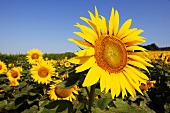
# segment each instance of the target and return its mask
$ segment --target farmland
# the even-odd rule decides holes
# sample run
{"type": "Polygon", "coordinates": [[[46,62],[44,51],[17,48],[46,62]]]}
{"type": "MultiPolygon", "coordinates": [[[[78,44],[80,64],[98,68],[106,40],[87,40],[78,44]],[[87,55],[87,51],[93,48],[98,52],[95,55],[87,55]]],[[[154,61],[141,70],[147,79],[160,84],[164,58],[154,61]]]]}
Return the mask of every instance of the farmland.
{"type": "MultiPolygon", "coordinates": [[[[21,54],[14,55],[10,54],[0,54],[0,59],[7,67],[8,71],[14,67],[21,67],[22,69],[20,78],[18,79],[16,83],[11,83],[11,79],[6,76],[6,73],[0,75],[0,112],[8,113],[16,113],[43,112],[77,112],[86,112],[86,106],[88,103],[89,88],[84,88],[81,86],[84,75],[87,72],[75,73],[74,70],[77,65],[73,64],[70,64],[67,60],[75,56],[73,53],[65,53],[61,54],[43,54],[43,60],[48,61],[47,64],[53,64],[53,68],[56,68],[51,78],[52,80],[51,82],[45,81],[48,83],[43,85],[43,81],[38,80],[38,78],[31,77],[34,65],[30,64],[27,60],[27,55],[21,54]],[[51,85],[56,83],[56,79],[60,84],[56,86],[60,89],[57,90],[55,89],[56,92],[62,92],[62,96],[59,93],[57,99],[55,97],[51,92],[53,90],[51,85]],[[71,92],[73,94],[68,98],[64,98],[71,92]],[[63,92],[67,90],[67,94],[63,92]],[[64,95],[66,95],[65,97],[61,97],[64,95]]],[[[169,51],[147,51],[148,57],[152,62],[151,63],[154,67],[148,67],[150,74],[148,74],[144,71],[142,72],[146,73],[150,81],[156,81],[151,83],[146,86],[141,88],[143,95],[139,93],[136,94],[136,97],[132,98],[129,94],[123,99],[119,96],[112,100],[110,92],[106,94],[100,91],[99,84],[97,84],[95,92],[94,105],[92,108],[93,112],[103,112],[109,113],[114,112],[118,113],[123,112],[134,112],[138,111],[144,113],[142,112],[147,112],[151,113],[164,111],[166,113],[170,111],[170,75],[169,57],[170,53],[169,51]]]]}

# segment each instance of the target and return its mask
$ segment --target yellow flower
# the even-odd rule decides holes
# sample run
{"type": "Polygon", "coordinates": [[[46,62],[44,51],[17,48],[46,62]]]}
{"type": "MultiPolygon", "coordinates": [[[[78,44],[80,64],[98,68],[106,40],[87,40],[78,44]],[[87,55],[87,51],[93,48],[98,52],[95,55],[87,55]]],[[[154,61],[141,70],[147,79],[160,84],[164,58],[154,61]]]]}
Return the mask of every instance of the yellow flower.
{"type": "Polygon", "coordinates": [[[62,79],[64,80],[68,78],[69,77],[68,73],[66,73],[62,75],[62,79]]]}
{"type": "Polygon", "coordinates": [[[0,89],[0,93],[3,93],[5,91],[2,89],[0,89]]]}
{"type": "Polygon", "coordinates": [[[70,62],[65,62],[64,65],[65,63],[65,67],[70,67],[70,62]]]}
{"type": "Polygon", "coordinates": [[[165,58],[164,62],[166,62],[164,63],[169,65],[170,63],[170,55],[166,55],[165,58]]]}
{"type": "Polygon", "coordinates": [[[0,74],[5,74],[7,71],[7,67],[4,62],[0,61],[0,74]]]}
{"type": "Polygon", "coordinates": [[[156,81],[147,81],[147,84],[141,84],[139,88],[142,90],[147,91],[151,88],[155,88],[154,83],[155,85],[156,81]]]}
{"type": "Polygon", "coordinates": [[[14,68],[10,68],[12,69],[7,72],[7,77],[10,82],[10,86],[15,86],[19,85],[19,84],[17,80],[19,80],[21,75],[22,69],[21,67],[12,67],[14,68]]]}
{"type": "Polygon", "coordinates": [[[31,75],[32,73],[31,77],[35,80],[33,81],[37,81],[40,85],[40,83],[44,84],[48,84],[52,79],[51,80],[51,75],[52,77],[54,73],[55,75],[55,69],[52,64],[47,61],[42,60],[38,62],[37,65],[33,65],[31,69],[30,70],[31,75]]]}
{"type": "Polygon", "coordinates": [[[31,64],[36,64],[37,61],[43,59],[42,55],[43,55],[41,51],[37,49],[31,49],[33,50],[29,50],[27,53],[27,57],[26,55],[27,61],[31,64]]]}
{"type": "Polygon", "coordinates": [[[84,21],[92,27],[90,28],[82,24],[76,23],[78,24],[74,25],[80,28],[81,32],[75,32],[73,33],[83,38],[85,40],[81,40],[70,38],[68,40],[75,43],[83,49],[74,53],[78,56],[67,60],[72,63],[77,64],[82,64],[76,68],[76,73],[81,72],[89,69],[85,79],[82,85],[87,87],[97,83],[100,79],[100,85],[101,91],[105,91],[106,93],[111,89],[112,98],[119,95],[122,91],[122,99],[127,94],[127,90],[133,97],[137,95],[136,94],[135,89],[142,94],[141,90],[139,88],[140,84],[142,83],[146,84],[148,77],[142,72],[137,68],[143,69],[149,72],[146,66],[154,67],[148,63],[149,59],[145,58],[146,53],[146,49],[136,45],[145,42],[144,37],[138,35],[144,31],[141,29],[133,28],[129,29],[132,21],[131,19],[127,20],[119,30],[119,14],[117,10],[115,12],[113,7],[111,13],[109,22],[106,21],[105,17],[99,16],[96,6],[95,9],[95,16],[89,11],[90,16],[91,20],[84,17],[79,17],[84,21]],[[140,51],[145,54],[138,54],[134,51],[140,51]]]}
{"type": "Polygon", "coordinates": [[[8,67],[14,67],[14,65],[15,64],[12,63],[8,64],[8,67]]]}
{"type": "MultiPolygon", "coordinates": [[[[76,99],[76,96],[75,98],[74,94],[78,94],[78,90],[77,86],[71,87],[73,88],[66,89],[62,89],[57,87],[56,84],[52,84],[51,86],[50,84],[50,89],[47,94],[48,94],[50,99],[53,100],[66,100],[71,101],[76,99]]],[[[60,83],[59,81],[57,84],[60,83]]]]}
{"type": "Polygon", "coordinates": [[[12,80],[11,82],[10,80],[10,86],[18,86],[19,84],[20,83],[16,80],[12,80]]]}

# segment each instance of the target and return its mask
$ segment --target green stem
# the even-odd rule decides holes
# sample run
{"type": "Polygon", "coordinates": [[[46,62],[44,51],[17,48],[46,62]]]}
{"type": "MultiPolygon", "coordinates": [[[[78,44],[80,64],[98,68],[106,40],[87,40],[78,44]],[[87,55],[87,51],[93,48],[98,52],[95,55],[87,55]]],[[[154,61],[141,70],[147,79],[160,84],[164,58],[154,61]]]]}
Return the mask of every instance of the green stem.
{"type": "Polygon", "coordinates": [[[92,85],[90,90],[89,99],[88,109],[88,113],[91,113],[91,108],[93,105],[93,104],[95,93],[96,84],[92,85]]]}

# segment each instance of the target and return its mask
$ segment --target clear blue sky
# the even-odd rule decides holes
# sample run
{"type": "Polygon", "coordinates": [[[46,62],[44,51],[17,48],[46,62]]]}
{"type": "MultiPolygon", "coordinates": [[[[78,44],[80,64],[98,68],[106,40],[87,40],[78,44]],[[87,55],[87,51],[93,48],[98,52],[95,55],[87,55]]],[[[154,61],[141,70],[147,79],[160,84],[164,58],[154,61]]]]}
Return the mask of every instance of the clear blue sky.
{"type": "Polygon", "coordinates": [[[73,43],[68,41],[67,38],[80,38],[72,33],[75,31],[79,31],[79,29],[73,25],[77,22],[82,23],[84,22],[80,20],[80,16],[83,16],[89,18],[88,11],[89,10],[94,13],[94,6],[97,6],[99,13],[107,18],[108,21],[112,7],[119,11],[120,17],[120,22],[121,26],[127,19],[133,19],[131,27],[135,27],[145,30],[141,35],[145,37],[148,41],[144,45],[155,43],[160,47],[170,46],[170,0],[0,0],[0,52],[3,53],[12,54],[27,53],[27,51],[34,48],[38,48],[40,50],[44,53],[56,53],[73,52],[79,50],[78,46],[73,43]]]}

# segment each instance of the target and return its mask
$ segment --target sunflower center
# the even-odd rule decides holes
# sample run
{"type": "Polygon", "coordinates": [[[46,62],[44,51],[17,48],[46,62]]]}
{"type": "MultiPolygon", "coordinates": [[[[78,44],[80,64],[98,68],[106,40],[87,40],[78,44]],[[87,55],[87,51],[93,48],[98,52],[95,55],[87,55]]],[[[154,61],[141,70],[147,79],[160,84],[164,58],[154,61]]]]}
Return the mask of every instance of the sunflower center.
{"type": "Polygon", "coordinates": [[[61,98],[65,98],[69,97],[72,93],[73,92],[73,88],[67,89],[61,89],[56,87],[55,89],[55,93],[57,96],[57,97],[61,98]]]}
{"type": "Polygon", "coordinates": [[[12,70],[11,72],[11,76],[14,78],[17,78],[19,76],[17,71],[12,70]]]}
{"type": "Polygon", "coordinates": [[[0,65],[0,71],[2,69],[2,65],[0,65]]]}
{"type": "Polygon", "coordinates": [[[49,70],[45,67],[41,67],[38,71],[38,75],[43,78],[47,77],[49,73],[49,70]]]}
{"type": "Polygon", "coordinates": [[[34,52],[31,56],[32,59],[38,59],[39,58],[39,54],[35,53],[34,52]]]}
{"type": "Polygon", "coordinates": [[[127,52],[125,47],[123,43],[124,42],[122,42],[118,39],[112,36],[105,35],[101,35],[101,36],[97,41],[96,39],[95,52],[95,56],[97,64],[103,69],[109,72],[110,73],[118,73],[123,70],[124,66],[125,67],[127,63],[127,52]]]}

